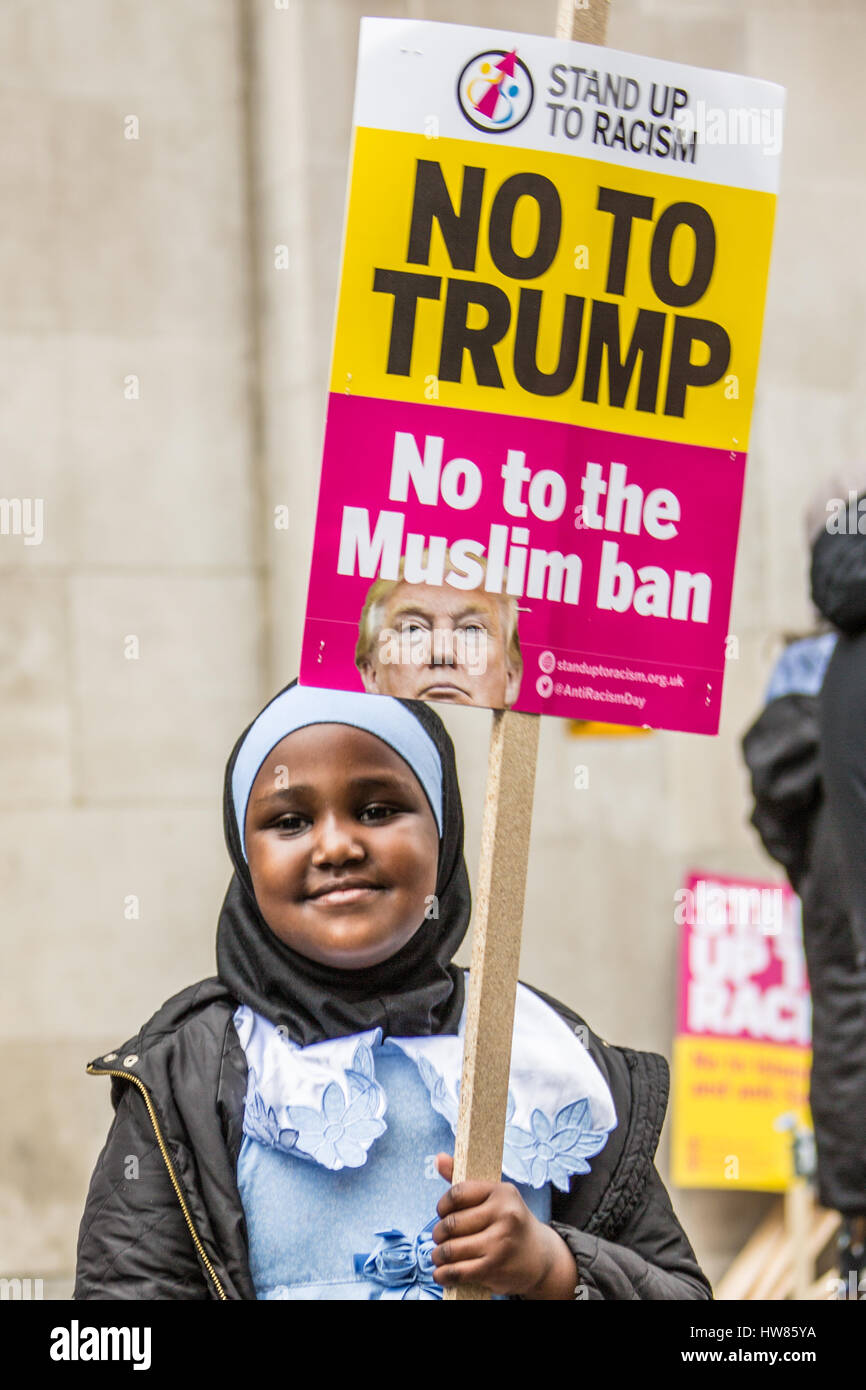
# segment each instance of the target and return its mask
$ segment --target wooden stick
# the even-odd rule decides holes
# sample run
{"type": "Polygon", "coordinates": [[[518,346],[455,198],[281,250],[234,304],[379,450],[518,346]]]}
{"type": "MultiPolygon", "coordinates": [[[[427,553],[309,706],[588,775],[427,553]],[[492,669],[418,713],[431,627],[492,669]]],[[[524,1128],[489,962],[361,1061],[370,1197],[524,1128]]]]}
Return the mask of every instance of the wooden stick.
{"type": "Polygon", "coordinates": [[[555,32],[557,37],[601,45],[605,44],[610,0],[559,0],[555,32]]]}
{"type": "MultiPolygon", "coordinates": [[[[813,1271],[810,1278],[814,1278],[814,1266],[820,1256],[824,1251],[838,1229],[840,1218],[838,1213],[816,1209],[807,1233],[807,1240],[803,1255],[804,1261],[807,1257],[813,1271]]],[[[796,1273],[794,1267],[789,1265],[786,1278],[780,1280],[771,1290],[767,1297],[772,1298],[799,1298],[795,1283],[796,1273]]],[[[811,1294],[807,1285],[802,1297],[808,1300],[811,1294]]]]}
{"type": "MultiPolygon", "coordinates": [[[[796,1294],[794,1254],[786,1221],[788,1210],[787,1197],[775,1203],[714,1290],[716,1301],[782,1300],[790,1296],[813,1298],[812,1273],[800,1292],[796,1294]]],[[[813,1206],[811,1195],[807,1192],[810,1208],[807,1220],[805,1212],[801,1213],[800,1257],[811,1270],[837,1232],[840,1221],[839,1213],[813,1206]]]]}
{"type": "Polygon", "coordinates": [[[808,1263],[810,1270],[809,1279],[802,1294],[797,1293],[796,1277],[796,1268],[792,1262],[790,1276],[786,1288],[791,1297],[808,1299],[810,1295],[808,1290],[814,1277],[814,1266],[838,1231],[841,1220],[839,1213],[815,1206],[811,1191],[807,1187],[807,1194],[810,1210],[808,1220],[803,1220],[803,1239],[800,1253],[804,1263],[808,1263]]]}
{"type": "MultiPolygon", "coordinates": [[[[788,1214],[787,1199],[775,1202],[759,1226],[753,1233],[715,1288],[714,1295],[717,1301],[738,1301],[775,1296],[783,1297],[794,1277],[791,1247],[787,1240],[786,1221],[788,1214]]],[[[812,1268],[835,1235],[841,1219],[838,1213],[814,1206],[810,1198],[810,1210],[802,1228],[801,1257],[812,1268]]],[[[818,1296],[813,1291],[823,1282],[811,1283],[811,1274],[806,1289],[795,1297],[811,1298],[818,1296]]]]}
{"type": "MultiPolygon", "coordinates": [[[[454,1183],[466,1178],[499,1183],[501,1174],[515,997],[518,973],[540,716],[497,710],[493,716],[480,858],[477,909],[473,936],[458,1128],[455,1148],[454,1183]]],[[[445,1298],[456,1301],[484,1300],[490,1297],[488,1290],[466,1285],[445,1291],[445,1298]]]]}
{"type": "MultiPolygon", "coordinates": [[[[796,1291],[796,1272],[794,1262],[794,1252],[786,1231],[786,1237],[782,1246],[784,1258],[777,1264],[772,1276],[758,1281],[751,1296],[755,1300],[781,1300],[801,1297],[796,1291]]],[[[812,1269],[838,1227],[840,1218],[838,1213],[816,1208],[806,1225],[802,1249],[802,1259],[809,1262],[812,1269]]],[[[801,1296],[808,1298],[808,1284],[801,1296]]]]}
{"type": "Polygon", "coordinates": [[[784,1238],[783,1207],[781,1200],[776,1200],[760,1224],[752,1234],[714,1289],[715,1301],[739,1301],[748,1298],[754,1284],[775,1249],[784,1238]]]}
{"type": "Polygon", "coordinates": [[[757,1300],[780,1299],[785,1297],[792,1278],[791,1253],[790,1246],[784,1233],[782,1238],[776,1243],[750,1294],[750,1299],[757,1300]]]}
{"type": "Polygon", "coordinates": [[[811,1286],[815,1279],[814,1258],[810,1258],[810,1251],[808,1246],[813,1213],[813,1203],[811,1189],[805,1178],[797,1177],[785,1193],[785,1211],[786,1233],[790,1244],[792,1264],[792,1298],[799,1301],[808,1299],[811,1286]]]}

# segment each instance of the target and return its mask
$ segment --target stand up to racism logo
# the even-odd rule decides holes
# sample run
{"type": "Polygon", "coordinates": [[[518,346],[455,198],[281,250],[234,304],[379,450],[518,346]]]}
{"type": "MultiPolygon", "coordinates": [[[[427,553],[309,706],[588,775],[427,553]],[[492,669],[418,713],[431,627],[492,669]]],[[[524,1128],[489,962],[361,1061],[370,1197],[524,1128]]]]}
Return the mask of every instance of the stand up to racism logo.
{"type": "Polygon", "coordinates": [[[489,50],[476,55],[465,65],[458,80],[457,91],[458,101],[463,114],[470,124],[481,131],[498,134],[513,129],[524,121],[533,105],[534,86],[530,72],[514,50],[508,52],[501,50],[489,50]]]}

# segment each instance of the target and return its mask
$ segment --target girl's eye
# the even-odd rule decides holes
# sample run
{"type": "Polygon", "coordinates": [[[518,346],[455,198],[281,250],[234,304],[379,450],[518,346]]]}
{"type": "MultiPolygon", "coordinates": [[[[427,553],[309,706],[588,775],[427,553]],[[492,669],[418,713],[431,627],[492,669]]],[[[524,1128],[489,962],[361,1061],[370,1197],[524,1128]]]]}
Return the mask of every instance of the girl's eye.
{"type": "Polygon", "coordinates": [[[305,828],[307,822],[304,818],[297,814],[293,813],[287,813],[279,818],[275,823],[275,828],[288,833],[296,833],[305,828]]]}
{"type": "Polygon", "coordinates": [[[381,804],[376,804],[364,807],[360,813],[359,819],[369,822],[374,822],[383,820],[397,813],[397,808],[389,805],[381,804]]]}

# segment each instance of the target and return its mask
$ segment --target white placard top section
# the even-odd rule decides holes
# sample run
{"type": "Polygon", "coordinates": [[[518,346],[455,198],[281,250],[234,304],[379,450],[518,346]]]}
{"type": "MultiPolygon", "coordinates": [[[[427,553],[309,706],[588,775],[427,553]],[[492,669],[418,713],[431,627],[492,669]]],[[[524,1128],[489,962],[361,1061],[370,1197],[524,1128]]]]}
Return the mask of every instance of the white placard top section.
{"type": "Polygon", "coordinates": [[[438,23],[366,18],[362,21],[354,119],[358,127],[419,132],[433,140],[440,137],[488,141],[534,150],[575,154],[609,163],[708,182],[776,193],[779,181],[785,89],[769,82],[586,44],[504,31],[438,23]]]}

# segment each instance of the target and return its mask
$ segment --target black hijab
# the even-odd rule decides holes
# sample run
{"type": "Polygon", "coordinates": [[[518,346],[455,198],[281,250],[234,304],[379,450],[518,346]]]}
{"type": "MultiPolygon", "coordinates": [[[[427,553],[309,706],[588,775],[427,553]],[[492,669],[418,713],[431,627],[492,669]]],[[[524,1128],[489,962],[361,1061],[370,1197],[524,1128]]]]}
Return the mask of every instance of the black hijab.
{"type": "Polygon", "coordinates": [[[439,917],[430,915],[397,954],[378,965],[359,970],[341,970],[310,960],[283,943],[268,926],[257,905],[235,815],[232,788],[233,767],[254,720],[237,741],[227,765],[224,794],[224,828],[234,872],[219,918],[217,937],[217,972],[234,997],[277,1025],[285,1026],[291,1039],[302,1046],[379,1027],[386,1036],[419,1036],[457,1032],[464,1001],[464,971],[450,963],[467,930],[472,902],[463,853],[463,814],[452,743],[439,717],[426,703],[400,700],[434,742],[442,767],[442,834],[440,838],[435,906],[439,917]]]}

